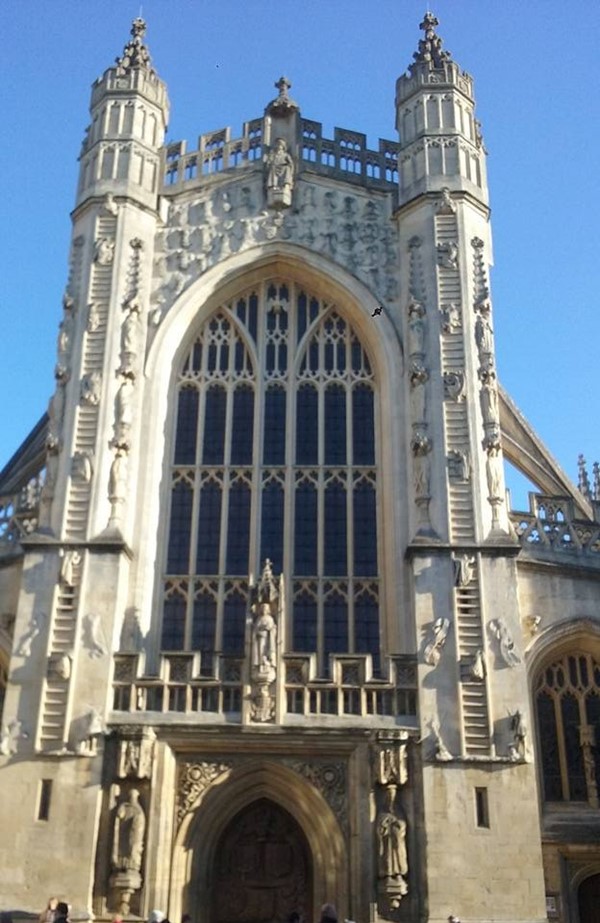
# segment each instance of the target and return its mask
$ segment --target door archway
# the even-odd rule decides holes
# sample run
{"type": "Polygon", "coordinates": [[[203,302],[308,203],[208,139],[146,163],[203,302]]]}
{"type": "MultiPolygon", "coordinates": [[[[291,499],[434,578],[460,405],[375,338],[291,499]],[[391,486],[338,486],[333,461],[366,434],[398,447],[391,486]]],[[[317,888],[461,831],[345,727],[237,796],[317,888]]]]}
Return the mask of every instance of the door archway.
{"type": "Polygon", "coordinates": [[[301,828],[288,812],[267,798],[261,798],[244,808],[228,823],[217,844],[213,866],[210,922],[217,923],[283,923],[293,910],[308,918],[312,910],[312,863],[309,848],[301,828]]]}
{"type": "Polygon", "coordinates": [[[585,879],[580,884],[578,890],[578,901],[579,919],[580,923],[598,923],[599,918],[600,898],[600,874],[595,874],[585,879]]]}

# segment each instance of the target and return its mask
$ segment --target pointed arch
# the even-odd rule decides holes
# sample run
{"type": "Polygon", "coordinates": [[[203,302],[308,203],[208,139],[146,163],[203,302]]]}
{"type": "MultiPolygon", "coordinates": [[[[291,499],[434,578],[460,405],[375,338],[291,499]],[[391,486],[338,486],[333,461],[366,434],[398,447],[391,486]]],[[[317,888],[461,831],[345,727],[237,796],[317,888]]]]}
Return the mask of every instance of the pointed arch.
{"type": "MultiPolygon", "coordinates": [[[[184,818],[174,843],[172,867],[170,913],[175,920],[183,912],[182,895],[201,913],[210,906],[210,877],[215,864],[217,847],[224,831],[241,811],[264,798],[288,813],[301,830],[308,846],[312,865],[313,897],[312,918],[318,918],[318,908],[327,901],[336,902],[341,919],[347,915],[348,861],[343,833],[338,820],[323,795],[296,771],[284,765],[265,759],[247,763],[224,773],[202,795],[192,811],[184,818]]],[[[207,917],[195,916],[196,923],[207,923],[207,917]]]]}

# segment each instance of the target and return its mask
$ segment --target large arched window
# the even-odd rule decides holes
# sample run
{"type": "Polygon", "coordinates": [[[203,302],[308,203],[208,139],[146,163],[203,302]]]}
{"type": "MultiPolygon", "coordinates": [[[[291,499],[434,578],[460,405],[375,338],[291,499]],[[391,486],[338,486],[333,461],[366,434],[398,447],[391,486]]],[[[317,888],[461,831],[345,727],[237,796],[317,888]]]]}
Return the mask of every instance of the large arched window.
{"type": "Polygon", "coordinates": [[[600,781],[600,665],[589,652],[571,652],[552,662],[539,672],[535,690],[539,743],[545,800],[552,802],[586,802],[598,808],[598,785],[600,781]]]}
{"type": "Polygon", "coordinates": [[[375,376],[366,351],[344,312],[291,282],[271,279],[221,306],[202,326],[178,374],[175,431],[171,460],[171,495],[163,596],[162,649],[200,651],[202,674],[212,675],[215,652],[234,656],[242,653],[250,578],[269,557],[274,572],[286,575],[287,651],[317,652],[320,673],[327,676],[330,653],[371,653],[376,672],[380,661],[380,588],[377,515],[378,495],[375,376]]]}

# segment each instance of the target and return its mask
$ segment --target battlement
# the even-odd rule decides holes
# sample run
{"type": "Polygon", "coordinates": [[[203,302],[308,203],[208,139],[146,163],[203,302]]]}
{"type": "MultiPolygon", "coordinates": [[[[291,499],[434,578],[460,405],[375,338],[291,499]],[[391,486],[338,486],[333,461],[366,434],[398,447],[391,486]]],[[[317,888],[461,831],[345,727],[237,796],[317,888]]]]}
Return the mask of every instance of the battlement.
{"type": "Polygon", "coordinates": [[[114,67],[106,70],[102,76],[96,80],[92,86],[91,103],[92,110],[101,103],[106,94],[117,95],[121,94],[129,96],[133,93],[139,94],[160,107],[168,109],[168,98],[165,85],[154,71],[146,69],[132,69],[126,72],[114,67]]]}
{"type": "MultiPolygon", "coordinates": [[[[367,186],[384,189],[395,188],[398,182],[398,143],[380,138],[378,151],[368,150],[366,134],[336,127],[333,140],[323,137],[321,123],[301,118],[300,158],[303,164],[312,171],[367,186]]],[[[264,154],[263,119],[259,118],[244,122],[241,138],[232,139],[230,127],[200,135],[197,150],[188,151],[186,141],[170,143],[163,150],[164,185],[174,191],[199,185],[207,177],[235,169],[246,169],[251,165],[261,162],[264,154]]]]}

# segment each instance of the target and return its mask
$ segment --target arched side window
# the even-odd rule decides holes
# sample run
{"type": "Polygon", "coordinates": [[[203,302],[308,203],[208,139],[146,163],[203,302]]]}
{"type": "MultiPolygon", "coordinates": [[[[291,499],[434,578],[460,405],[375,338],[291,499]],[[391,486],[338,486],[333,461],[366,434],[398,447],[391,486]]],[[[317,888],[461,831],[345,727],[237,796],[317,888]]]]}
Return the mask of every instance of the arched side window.
{"type": "Polygon", "coordinates": [[[258,574],[265,559],[270,558],[274,572],[286,575],[287,651],[317,652],[320,673],[327,676],[330,654],[370,653],[377,673],[380,668],[380,587],[377,512],[378,475],[376,434],[377,390],[371,362],[355,331],[341,311],[292,282],[272,279],[221,306],[203,325],[178,374],[175,434],[171,457],[171,494],[163,592],[162,649],[200,651],[203,675],[213,675],[216,654],[242,655],[250,574],[258,574]]]}
{"type": "Polygon", "coordinates": [[[578,651],[566,654],[542,669],[537,678],[535,693],[538,733],[545,802],[586,802],[598,808],[598,785],[600,781],[600,665],[590,653],[578,651]]]}

